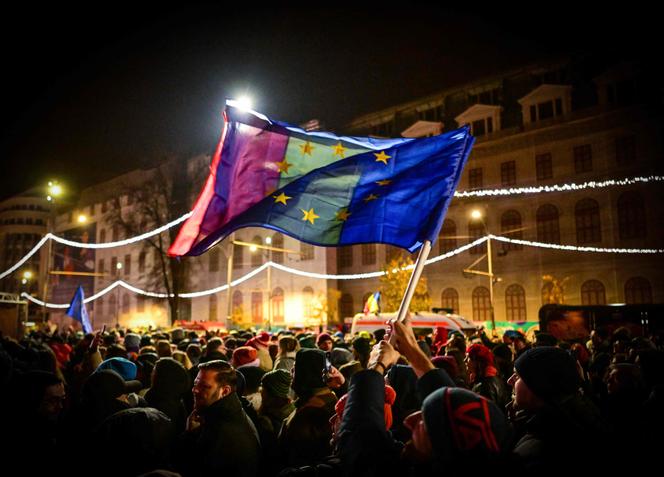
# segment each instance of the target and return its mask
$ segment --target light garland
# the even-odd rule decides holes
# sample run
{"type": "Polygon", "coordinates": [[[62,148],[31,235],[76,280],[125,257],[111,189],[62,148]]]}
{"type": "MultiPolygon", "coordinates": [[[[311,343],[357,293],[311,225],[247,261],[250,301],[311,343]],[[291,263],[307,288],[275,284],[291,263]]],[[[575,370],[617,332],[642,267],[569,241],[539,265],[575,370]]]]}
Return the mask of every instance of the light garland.
{"type": "Polygon", "coordinates": [[[15,264],[4,272],[0,273],[0,280],[4,278],[8,275],[12,273],[21,266],[50,238],[48,234],[42,238],[28,253],[15,264]]]}
{"type": "Polygon", "coordinates": [[[474,197],[505,196],[554,192],[577,191],[587,189],[598,189],[613,186],[623,186],[640,183],[659,182],[664,181],[664,176],[648,176],[646,177],[636,177],[617,180],[613,179],[599,182],[595,181],[590,181],[579,184],[574,183],[559,185],[550,185],[517,188],[497,189],[488,189],[472,191],[456,191],[454,197],[461,198],[474,197]]]}
{"type": "MultiPolygon", "coordinates": [[[[515,239],[490,234],[453,250],[427,260],[424,265],[429,265],[462,253],[491,239],[503,242],[512,243],[535,247],[568,251],[629,254],[655,254],[664,253],[664,249],[636,249],[591,247],[554,244],[515,239]]],[[[231,287],[235,287],[257,275],[269,267],[308,278],[323,279],[350,280],[381,277],[388,272],[383,271],[355,274],[345,274],[337,275],[308,272],[289,267],[269,261],[241,277],[231,282],[231,287]]],[[[91,302],[101,297],[119,286],[135,293],[154,298],[168,298],[169,294],[145,291],[123,281],[119,280],[97,293],[85,299],[85,303],[91,302]]],[[[183,298],[196,298],[218,293],[228,289],[228,283],[208,290],[178,294],[183,298]]],[[[41,306],[45,306],[49,308],[67,308],[70,304],[58,304],[46,303],[24,292],[21,296],[41,306]]],[[[408,270],[414,268],[414,263],[402,268],[408,270]]]]}

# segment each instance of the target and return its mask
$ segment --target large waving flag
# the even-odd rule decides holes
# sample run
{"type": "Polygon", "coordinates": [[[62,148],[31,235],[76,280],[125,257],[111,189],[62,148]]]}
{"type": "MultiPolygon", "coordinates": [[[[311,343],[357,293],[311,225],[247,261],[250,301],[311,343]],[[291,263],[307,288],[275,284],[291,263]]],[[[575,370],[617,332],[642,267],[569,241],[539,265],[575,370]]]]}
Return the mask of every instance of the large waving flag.
{"type": "Polygon", "coordinates": [[[85,333],[92,333],[93,329],[90,323],[88,313],[84,301],[85,296],[84,295],[83,287],[79,285],[73,297],[69,307],[66,313],[69,316],[80,322],[85,333]]]}
{"type": "Polygon", "coordinates": [[[225,126],[211,165],[211,172],[193,210],[192,216],[184,223],[169,250],[171,256],[199,255],[236,230],[245,227],[256,226],[274,229],[302,241],[321,246],[337,246],[364,243],[384,243],[415,251],[426,240],[435,241],[474,141],[467,127],[434,137],[418,139],[388,139],[341,137],[326,132],[308,132],[253,112],[236,108],[230,100],[224,112],[225,126]]]}

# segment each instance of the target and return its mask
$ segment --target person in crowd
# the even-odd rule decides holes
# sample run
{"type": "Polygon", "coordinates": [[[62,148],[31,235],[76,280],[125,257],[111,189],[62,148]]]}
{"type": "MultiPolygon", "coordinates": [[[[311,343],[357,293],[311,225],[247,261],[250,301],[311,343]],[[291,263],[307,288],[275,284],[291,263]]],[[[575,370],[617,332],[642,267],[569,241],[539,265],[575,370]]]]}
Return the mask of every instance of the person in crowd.
{"type": "Polygon", "coordinates": [[[250,364],[242,365],[236,368],[237,372],[242,374],[245,381],[245,385],[241,395],[249,401],[256,412],[258,411],[261,406],[262,393],[261,392],[261,380],[265,372],[262,368],[254,363],[255,364],[250,364]]]}
{"type": "Polygon", "coordinates": [[[274,365],[274,369],[283,369],[289,372],[293,369],[295,362],[295,358],[296,354],[299,349],[299,342],[292,336],[288,335],[284,335],[279,338],[278,346],[279,344],[279,351],[274,365]]]}
{"type": "Polygon", "coordinates": [[[218,475],[251,476],[257,475],[261,456],[260,444],[256,429],[244,411],[236,392],[237,372],[227,361],[213,360],[199,365],[199,371],[193,386],[194,410],[187,420],[186,431],[180,436],[173,455],[175,467],[184,477],[218,475]]]}
{"type": "Polygon", "coordinates": [[[193,367],[195,367],[199,364],[202,353],[200,344],[197,342],[195,343],[191,343],[187,346],[186,353],[193,367]]]}
{"type": "Polygon", "coordinates": [[[257,350],[257,354],[259,361],[259,367],[266,372],[272,370],[273,366],[273,361],[269,353],[270,335],[267,331],[262,331],[247,341],[247,345],[253,347],[257,350]]]}
{"type": "Polygon", "coordinates": [[[172,358],[179,362],[180,363],[184,366],[186,370],[190,370],[193,366],[193,365],[185,351],[178,350],[174,351],[173,350],[172,358]]]}
{"type": "Polygon", "coordinates": [[[322,350],[325,352],[330,352],[333,347],[333,340],[331,336],[327,333],[321,333],[317,336],[316,343],[317,348],[322,350]]]}
{"type": "Polygon", "coordinates": [[[234,350],[232,356],[231,363],[236,369],[241,366],[245,365],[249,365],[258,367],[260,364],[260,360],[258,357],[258,352],[255,347],[249,346],[240,346],[234,350]]]}
{"type": "Polygon", "coordinates": [[[506,382],[503,380],[494,364],[494,356],[490,349],[481,344],[472,344],[467,351],[466,362],[472,391],[496,403],[499,408],[503,409],[511,400],[510,392],[506,382]]]}
{"type": "Polygon", "coordinates": [[[187,371],[182,364],[172,358],[161,358],[155,364],[151,379],[151,385],[145,394],[145,399],[148,405],[161,411],[170,419],[176,432],[181,434],[185,429],[187,414],[185,404],[183,399],[185,394],[191,389],[191,383],[189,375],[187,371]]]}

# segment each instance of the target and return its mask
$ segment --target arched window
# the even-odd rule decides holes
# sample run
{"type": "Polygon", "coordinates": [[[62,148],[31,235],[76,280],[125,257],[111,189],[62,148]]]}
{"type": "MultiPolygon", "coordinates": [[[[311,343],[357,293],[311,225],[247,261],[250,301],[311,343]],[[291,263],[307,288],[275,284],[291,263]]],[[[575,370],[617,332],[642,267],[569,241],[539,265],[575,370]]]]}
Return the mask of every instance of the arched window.
{"type": "Polygon", "coordinates": [[[302,261],[313,260],[314,258],[314,246],[310,244],[304,242],[300,242],[300,258],[302,261]]]}
{"type": "Polygon", "coordinates": [[[506,306],[506,316],[508,321],[526,321],[526,311],[525,292],[522,286],[515,284],[511,284],[506,290],[505,296],[506,306]]]}
{"type": "Polygon", "coordinates": [[[376,263],[376,244],[362,244],[361,248],[362,254],[362,265],[372,265],[376,263]]]}
{"type": "Polygon", "coordinates": [[[441,295],[441,303],[443,308],[447,308],[452,310],[452,313],[459,313],[459,299],[458,292],[453,288],[446,288],[441,295]]]}
{"type": "Polygon", "coordinates": [[[339,303],[339,307],[341,318],[350,317],[354,316],[355,313],[353,297],[349,293],[344,293],[341,297],[339,303]]]}
{"type": "Polygon", "coordinates": [[[619,233],[621,239],[628,239],[641,238],[645,237],[647,232],[644,202],[641,194],[635,191],[630,191],[620,195],[617,202],[618,213],[619,233]]]}
{"type": "Polygon", "coordinates": [[[218,305],[217,296],[215,295],[210,295],[209,300],[209,312],[208,321],[212,321],[213,322],[217,321],[217,317],[218,305]]]}
{"type": "Polygon", "coordinates": [[[553,243],[560,244],[559,213],[557,207],[551,204],[546,204],[539,207],[536,212],[537,232],[537,237],[538,241],[546,243],[553,243]]]}
{"type": "Polygon", "coordinates": [[[273,290],[272,297],[272,317],[273,323],[284,323],[284,293],[282,288],[278,287],[273,290]]]}
{"type": "MultiPolygon", "coordinates": [[[[256,250],[251,252],[251,267],[254,268],[261,266],[263,262],[263,249],[257,248],[256,250]]],[[[262,240],[260,236],[253,236],[252,243],[259,246],[262,245],[262,240]]]]}
{"type": "Polygon", "coordinates": [[[489,290],[485,287],[480,286],[475,288],[473,291],[472,296],[473,320],[476,321],[487,321],[491,319],[490,307],[490,297],[489,290]]]}
{"type": "MultiPolygon", "coordinates": [[[[470,221],[468,227],[469,242],[473,242],[477,239],[486,235],[485,228],[482,222],[474,221],[470,221]]],[[[470,254],[484,254],[487,250],[486,241],[474,247],[469,250],[470,254]]]]}
{"type": "Polygon", "coordinates": [[[439,240],[439,253],[445,253],[455,249],[457,246],[457,241],[456,239],[457,231],[456,225],[454,221],[450,219],[446,219],[443,223],[440,232],[438,240],[439,240]]]}
{"type": "Polygon", "coordinates": [[[577,244],[583,244],[601,242],[601,226],[599,208],[599,204],[594,199],[584,199],[576,203],[575,212],[577,239],[577,244]]]}
{"type": "Polygon", "coordinates": [[[648,280],[642,277],[633,277],[626,281],[624,288],[625,298],[625,303],[630,304],[648,304],[652,303],[652,293],[651,286],[648,280]]]}
{"type": "Polygon", "coordinates": [[[600,281],[596,280],[588,280],[582,284],[581,289],[582,305],[606,305],[605,289],[604,285],[600,281]]]}
{"type": "Polygon", "coordinates": [[[314,314],[313,304],[314,298],[314,292],[312,288],[307,286],[303,289],[302,293],[303,303],[303,308],[304,318],[312,318],[314,314]]]}
{"type": "MultiPolygon", "coordinates": [[[[272,247],[277,248],[284,249],[284,239],[282,233],[275,233],[272,237],[272,247]]],[[[284,256],[283,252],[273,251],[272,250],[271,255],[272,261],[276,263],[283,264],[284,260],[284,256]]]]}
{"type": "MultiPolygon", "coordinates": [[[[501,215],[501,233],[503,236],[515,239],[522,239],[523,236],[522,231],[522,224],[521,215],[515,210],[509,210],[501,215]]],[[[502,243],[503,250],[521,250],[524,245],[512,243],[502,243]]]]}
{"type": "Polygon", "coordinates": [[[252,322],[256,324],[262,324],[263,320],[263,296],[262,292],[251,292],[251,310],[252,322]]]}

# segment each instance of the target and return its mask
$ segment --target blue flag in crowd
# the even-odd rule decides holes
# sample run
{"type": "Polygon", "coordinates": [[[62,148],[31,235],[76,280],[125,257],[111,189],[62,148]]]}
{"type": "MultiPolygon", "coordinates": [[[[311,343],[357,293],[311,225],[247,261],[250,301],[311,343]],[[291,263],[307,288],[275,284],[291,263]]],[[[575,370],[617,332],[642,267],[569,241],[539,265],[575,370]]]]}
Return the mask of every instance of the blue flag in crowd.
{"type": "Polygon", "coordinates": [[[85,333],[92,333],[93,329],[92,328],[84,301],[84,294],[83,287],[79,285],[73,297],[69,307],[66,313],[67,315],[80,322],[85,333]]]}

